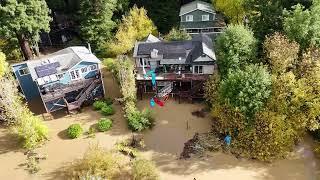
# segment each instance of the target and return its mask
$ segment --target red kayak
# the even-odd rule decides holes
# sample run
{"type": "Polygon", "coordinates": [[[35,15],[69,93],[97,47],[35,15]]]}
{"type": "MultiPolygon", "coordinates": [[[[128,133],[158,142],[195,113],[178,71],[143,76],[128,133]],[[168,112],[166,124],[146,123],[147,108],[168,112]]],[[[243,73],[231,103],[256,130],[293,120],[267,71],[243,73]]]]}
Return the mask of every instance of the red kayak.
{"type": "Polygon", "coordinates": [[[158,98],[154,98],[155,103],[162,107],[164,106],[164,102],[160,101],[158,98]]]}

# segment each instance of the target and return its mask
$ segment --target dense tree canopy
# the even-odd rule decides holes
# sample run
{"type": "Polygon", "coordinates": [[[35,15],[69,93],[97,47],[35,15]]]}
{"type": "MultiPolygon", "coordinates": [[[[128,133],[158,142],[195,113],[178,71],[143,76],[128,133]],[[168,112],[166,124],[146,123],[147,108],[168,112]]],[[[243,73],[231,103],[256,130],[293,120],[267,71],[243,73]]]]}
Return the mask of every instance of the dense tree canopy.
{"type": "Polygon", "coordinates": [[[95,50],[101,47],[103,43],[104,43],[112,37],[111,31],[114,29],[116,24],[112,20],[114,9],[115,11],[117,0],[99,0],[95,1],[87,0],[81,0],[80,4],[81,24],[80,29],[84,39],[91,43],[95,50]]]}
{"type": "Polygon", "coordinates": [[[107,53],[115,56],[116,55],[124,54],[130,51],[131,51],[134,46],[136,40],[141,40],[146,37],[151,33],[155,33],[156,32],[156,28],[151,20],[148,18],[146,9],[141,8],[137,8],[135,5],[130,11],[127,16],[124,16],[120,25],[119,26],[115,36],[115,38],[112,42],[108,42],[106,46],[107,46],[107,53]]]}
{"type": "Polygon", "coordinates": [[[177,28],[172,28],[174,29],[171,29],[169,33],[164,37],[165,40],[170,41],[174,41],[189,40],[192,38],[186,31],[175,29],[177,28]]]}
{"type": "Polygon", "coordinates": [[[50,11],[47,6],[45,0],[7,0],[3,1],[0,1],[0,35],[4,37],[9,39],[15,37],[18,39],[20,46],[24,55],[25,59],[32,59],[32,52],[29,43],[33,44],[39,41],[39,32],[44,31],[49,32],[49,22],[51,21],[51,17],[49,15],[50,11]]]}
{"type": "Polygon", "coordinates": [[[307,48],[309,45],[314,46],[312,45],[319,47],[320,45],[320,1],[316,0],[315,0],[310,8],[311,9],[305,9],[305,7],[299,4],[293,7],[293,10],[289,11],[285,10],[284,13],[285,16],[284,21],[284,30],[289,38],[296,41],[300,44],[303,49],[307,48]]]}
{"type": "Polygon", "coordinates": [[[256,65],[249,65],[241,69],[229,72],[228,76],[222,81],[219,90],[221,100],[238,110],[249,118],[251,119],[255,114],[257,112],[262,109],[271,92],[270,88],[271,86],[271,79],[270,75],[265,67],[256,65]]]}
{"type": "Polygon", "coordinates": [[[157,27],[159,32],[165,34],[169,32],[172,28],[178,26],[179,22],[180,0],[160,0],[162,1],[156,0],[136,0],[131,2],[133,3],[131,4],[135,4],[139,7],[143,7],[148,11],[148,15],[155,24],[157,27]]]}
{"type": "Polygon", "coordinates": [[[228,71],[233,69],[237,69],[251,62],[255,62],[256,50],[256,40],[253,35],[253,33],[242,25],[230,25],[225,31],[222,35],[220,35],[217,39],[216,47],[219,61],[217,61],[221,75],[224,76],[228,73],[228,71]]]}
{"type": "Polygon", "coordinates": [[[242,24],[244,20],[245,16],[245,6],[244,8],[245,2],[247,0],[212,0],[213,4],[216,9],[216,10],[220,11],[229,19],[231,23],[238,24],[236,23],[242,24]]]}

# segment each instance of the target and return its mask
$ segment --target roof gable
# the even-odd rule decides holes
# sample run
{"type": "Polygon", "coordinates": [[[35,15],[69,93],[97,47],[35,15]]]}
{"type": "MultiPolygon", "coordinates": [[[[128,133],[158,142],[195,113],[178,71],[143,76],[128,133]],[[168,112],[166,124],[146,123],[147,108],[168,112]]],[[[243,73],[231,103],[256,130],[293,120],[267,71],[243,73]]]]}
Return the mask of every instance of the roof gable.
{"type": "Polygon", "coordinates": [[[194,1],[192,2],[191,2],[182,6],[181,5],[179,16],[181,16],[187,14],[196,10],[198,10],[213,14],[215,13],[215,9],[214,11],[212,4],[201,1],[194,1]]]}

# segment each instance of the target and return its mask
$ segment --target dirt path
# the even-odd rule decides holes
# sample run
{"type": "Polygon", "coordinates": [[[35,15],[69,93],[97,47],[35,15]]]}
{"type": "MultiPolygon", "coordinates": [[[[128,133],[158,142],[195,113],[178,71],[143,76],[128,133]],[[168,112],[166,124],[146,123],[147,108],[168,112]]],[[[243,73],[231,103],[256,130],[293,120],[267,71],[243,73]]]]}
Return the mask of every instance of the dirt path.
{"type": "MultiPolygon", "coordinates": [[[[201,109],[203,106],[199,104],[179,104],[175,101],[171,100],[163,107],[157,107],[153,108],[156,116],[156,126],[151,130],[144,132],[145,142],[147,147],[147,151],[142,153],[145,157],[154,160],[160,172],[161,179],[166,180],[192,180],[195,178],[198,180],[210,180],[214,179],[233,180],[316,180],[320,173],[319,163],[313,156],[310,139],[306,140],[296,148],[297,156],[291,159],[278,161],[272,164],[264,164],[252,161],[237,159],[233,156],[220,153],[214,153],[202,158],[186,160],[178,160],[178,155],[182,152],[183,144],[197,132],[206,132],[210,130],[211,118],[198,118],[191,115],[192,111],[201,109]]],[[[30,175],[20,165],[25,163],[25,157],[22,150],[18,146],[17,141],[14,137],[10,136],[6,129],[0,127],[0,179],[27,180],[59,180],[64,178],[61,174],[62,169],[75,159],[81,157],[91,143],[97,143],[110,150],[117,141],[125,139],[132,134],[127,128],[127,124],[123,117],[121,106],[115,104],[116,114],[111,117],[114,121],[113,127],[108,133],[97,133],[95,138],[87,138],[85,135],[78,139],[72,140],[66,138],[65,131],[68,126],[73,123],[81,123],[86,131],[90,126],[94,125],[101,116],[98,112],[93,111],[90,107],[84,109],[82,113],[77,115],[67,116],[63,113],[56,114],[56,119],[45,121],[50,130],[50,141],[44,146],[36,151],[46,154],[48,158],[40,163],[41,171],[35,175],[30,175]]],[[[111,78],[110,74],[106,74],[104,83],[107,89],[108,96],[117,97],[120,95],[116,86],[111,78]]],[[[138,106],[142,109],[149,106],[149,98],[138,102],[138,106]]]]}

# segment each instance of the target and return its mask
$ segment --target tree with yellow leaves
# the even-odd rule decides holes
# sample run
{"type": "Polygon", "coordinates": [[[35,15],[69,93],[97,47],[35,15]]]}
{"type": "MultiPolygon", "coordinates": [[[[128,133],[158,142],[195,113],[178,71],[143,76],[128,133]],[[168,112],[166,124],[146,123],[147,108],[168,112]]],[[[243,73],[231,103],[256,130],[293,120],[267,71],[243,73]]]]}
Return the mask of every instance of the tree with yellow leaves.
{"type": "Polygon", "coordinates": [[[225,16],[229,18],[230,22],[234,24],[242,24],[244,20],[245,16],[245,7],[244,9],[245,0],[213,0],[213,4],[217,10],[222,12],[225,16]]]}
{"type": "Polygon", "coordinates": [[[133,49],[136,40],[141,40],[146,37],[150,34],[156,32],[156,28],[152,21],[152,20],[149,19],[147,15],[147,11],[143,8],[137,8],[135,5],[130,11],[128,15],[123,17],[122,21],[119,26],[115,36],[115,39],[112,41],[107,43],[107,53],[114,56],[127,53],[133,49]]]}

